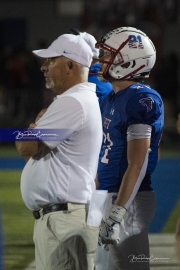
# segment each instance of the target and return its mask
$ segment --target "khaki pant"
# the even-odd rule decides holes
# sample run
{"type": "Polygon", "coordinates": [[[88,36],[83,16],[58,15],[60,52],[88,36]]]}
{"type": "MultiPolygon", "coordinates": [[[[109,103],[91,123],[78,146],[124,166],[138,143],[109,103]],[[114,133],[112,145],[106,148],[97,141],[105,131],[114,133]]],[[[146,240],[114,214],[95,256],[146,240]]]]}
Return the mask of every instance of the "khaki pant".
{"type": "Polygon", "coordinates": [[[36,270],[94,270],[94,258],[97,245],[99,228],[86,225],[86,214],[85,205],[72,204],[68,204],[68,212],[62,211],[52,212],[43,216],[39,219],[35,221],[34,231],[35,255],[36,266],[36,270]]]}

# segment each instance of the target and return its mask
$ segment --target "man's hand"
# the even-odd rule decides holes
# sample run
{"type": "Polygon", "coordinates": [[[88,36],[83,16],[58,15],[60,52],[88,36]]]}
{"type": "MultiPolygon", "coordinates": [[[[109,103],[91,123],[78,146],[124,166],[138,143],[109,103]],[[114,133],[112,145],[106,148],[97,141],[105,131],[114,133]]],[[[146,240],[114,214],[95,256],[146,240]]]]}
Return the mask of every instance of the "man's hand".
{"type": "Polygon", "coordinates": [[[37,125],[35,123],[31,123],[29,126],[30,129],[32,129],[36,127],[37,125]]]}
{"type": "Polygon", "coordinates": [[[98,241],[98,245],[102,247],[104,249],[108,251],[109,250],[108,245],[106,242],[107,242],[107,238],[106,237],[108,236],[107,227],[105,221],[102,219],[100,226],[99,233],[98,241]]]}
{"type": "Polygon", "coordinates": [[[119,226],[122,221],[123,217],[126,212],[126,209],[123,207],[116,205],[114,205],[108,219],[106,220],[107,228],[109,234],[109,238],[110,238],[113,244],[118,244],[120,241],[119,235],[120,233],[120,226],[119,226]]]}
{"type": "Polygon", "coordinates": [[[47,110],[47,108],[46,108],[44,109],[43,109],[39,112],[37,116],[36,115],[35,124],[43,115],[43,113],[44,115],[47,110]]]}
{"type": "MultiPolygon", "coordinates": [[[[26,163],[29,159],[31,157],[35,155],[41,151],[45,146],[45,144],[43,142],[39,141],[34,141],[30,142],[26,141],[22,142],[23,141],[16,141],[15,144],[18,151],[21,156],[23,156],[26,161],[26,163]]],[[[30,129],[32,129],[36,127],[36,122],[43,116],[47,109],[42,109],[38,114],[35,120],[35,123],[31,123],[29,126],[30,129]]]]}
{"type": "Polygon", "coordinates": [[[118,244],[120,241],[119,235],[120,233],[120,226],[119,226],[122,221],[123,217],[126,212],[126,209],[123,207],[116,205],[115,204],[112,208],[112,210],[106,222],[105,223],[103,219],[100,226],[99,239],[98,243],[101,245],[104,244],[104,245],[113,244],[118,244]]]}
{"type": "Polygon", "coordinates": [[[45,108],[41,110],[36,117],[35,122],[36,123],[44,114],[47,110],[47,108],[45,108]]]}
{"type": "Polygon", "coordinates": [[[38,113],[38,115],[36,117],[35,122],[30,124],[29,127],[30,128],[32,129],[36,127],[37,125],[36,124],[38,120],[42,117],[47,110],[47,108],[43,109],[38,113]]]}

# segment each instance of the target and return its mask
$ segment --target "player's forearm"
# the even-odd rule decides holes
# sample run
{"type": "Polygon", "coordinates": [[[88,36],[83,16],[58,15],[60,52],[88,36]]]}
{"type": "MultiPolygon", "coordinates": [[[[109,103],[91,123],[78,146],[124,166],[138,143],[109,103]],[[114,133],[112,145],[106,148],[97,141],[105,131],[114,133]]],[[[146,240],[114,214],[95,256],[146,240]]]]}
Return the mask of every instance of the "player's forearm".
{"type": "Polygon", "coordinates": [[[134,167],[133,169],[130,167],[129,167],[124,175],[120,188],[116,202],[117,205],[127,208],[127,204],[130,199],[132,200],[132,195],[133,197],[134,198],[137,193],[137,190],[135,190],[135,186],[138,180],[139,175],[141,170],[142,169],[138,167],[134,167]]]}
{"type": "Polygon", "coordinates": [[[41,142],[32,141],[34,142],[28,142],[16,141],[15,145],[16,145],[17,150],[22,157],[27,161],[29,160],[29,158],[35,155],[41,151],[45,146],[46,145],[41,142]]]}
{"type": "Polygon", "coordinates": [[[117,204],[126,208],[128,208],[137,193],[138,190],[142,182],[146,172],[147,168],[150,149],[149,150],[150,144],[150,139],[133,139],[135,140],[128,141],[128,146],[127,150],[128,154],[128,167],[123,177],[118,196],[118,199],[116,203],[117,204]]]}

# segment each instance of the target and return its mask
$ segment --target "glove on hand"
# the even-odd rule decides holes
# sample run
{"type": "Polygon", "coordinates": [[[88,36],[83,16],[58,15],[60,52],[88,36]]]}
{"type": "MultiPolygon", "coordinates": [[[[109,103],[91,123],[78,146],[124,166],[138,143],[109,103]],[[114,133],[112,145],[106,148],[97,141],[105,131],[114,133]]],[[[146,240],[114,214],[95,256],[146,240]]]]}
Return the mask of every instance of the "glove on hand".
{"type": "Polygon", "coordinates": [[[105,239],[107,235],[107,229],[105,221],[102,219],[101,222],[99,229],[98,244],[100,246],[102,246],[103,242],[103,239],[105,239]]]}
{"type": "Polygon", "coordinates": [[[119,226],[122,220],[125,213],[126,213],[126,209],[123,207],[116,205],[114,205],[108,219],[106,221],[107,230],[108,240],[110,240],[111,244],[118,244],[120,240],[119,236],[120,232],[120,226],[119,226]]]}
{"type": "Polygon", "coordinates": [[[107,226],[104,220],[102,219],[100,226],[99,233],[98,241],[98,245],[102,247],[102,249],[107,250],[105,251],[109,251],[109,249],[108,245],[110,242],[109,238],[108,240],[108,235],[107,226]]]}

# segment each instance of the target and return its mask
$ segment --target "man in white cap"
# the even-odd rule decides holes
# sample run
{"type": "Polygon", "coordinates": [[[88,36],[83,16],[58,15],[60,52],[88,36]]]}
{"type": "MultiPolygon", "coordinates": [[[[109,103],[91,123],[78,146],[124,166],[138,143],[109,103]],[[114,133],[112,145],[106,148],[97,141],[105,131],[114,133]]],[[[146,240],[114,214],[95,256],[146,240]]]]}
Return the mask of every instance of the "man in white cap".
{"type": "Polygon", "coordinates": [[[102,131],[101,116],[97,97],[95,93],[96,85],[88,82],[89,68],[91,64],[93,54],[91,49],[83,39],[82,37],[69,34],[64,34],[54,41],[48,49],[37,50],[32,52],[37,56],[46,59],[45,63],[42,65],[41,70],[44,74],[46,83],[46,87],[51,89],[57,93],[57,97],[45,111],[30,126],[36,134],[41,134],[36,141],[16,141],[16,146],[20,154],[25,158],[27,162],[21,177],[21,191],[24,202],[29,209],[32,210],[35,218],[34,236],[35,250],[36,270],[78,269],[79,270],[92,270],[94,266],[93,261],[97,244],[98,232],[98,227],[89,226],[86,222],[88,207],[92,194],[95,189],[95,184],[94,180],[96,175],[98,160],[102,139],[102,131]],[[43,140],[47,130],[47,134],[55,137],[51,140],[43,140]]]}

